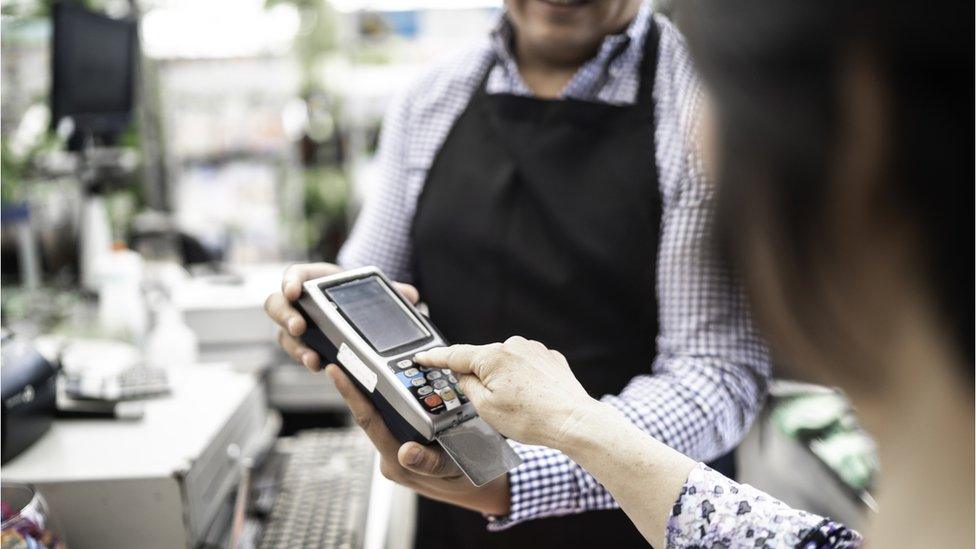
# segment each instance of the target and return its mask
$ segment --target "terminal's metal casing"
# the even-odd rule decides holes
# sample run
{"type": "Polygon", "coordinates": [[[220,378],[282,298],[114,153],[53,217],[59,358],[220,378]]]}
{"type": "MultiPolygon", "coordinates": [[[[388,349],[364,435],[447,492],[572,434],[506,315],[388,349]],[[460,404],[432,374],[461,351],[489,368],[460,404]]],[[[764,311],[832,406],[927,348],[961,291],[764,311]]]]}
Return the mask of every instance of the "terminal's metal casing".
{"type": "MultiPolygon", "coordinates": [[[[307,281],[299,303],[307,316],[311,318],[335,347],[345,343],[355,354],[377,377],[374,392],[378,393],[408,424],[428,442],[434,441],[438,433],[478,415],[470,401],[453,410],[446,410],[436,415],[428,414],[415,397],[404,387],[388,364],[392,361],[403,359],[412,359],[415,354],[423,350],[448,344],[426,317],[396,293],[393,285],[377,267],[365,267],[307,281]],[[397,349],[385,354],[380,354],[351,326],[324,292],[325,288],[372,276],[380,278],[406,313],[419,322],[430,335],[429,339],[418,346],[405,350],[397,349]]],[[[348,372],[348,365],[342,364],[348,372]]],[[[362,385],[362,380],[355,378],[362,385]]],[[[354,378],[356,373],[350,372],[354,378]]]]}

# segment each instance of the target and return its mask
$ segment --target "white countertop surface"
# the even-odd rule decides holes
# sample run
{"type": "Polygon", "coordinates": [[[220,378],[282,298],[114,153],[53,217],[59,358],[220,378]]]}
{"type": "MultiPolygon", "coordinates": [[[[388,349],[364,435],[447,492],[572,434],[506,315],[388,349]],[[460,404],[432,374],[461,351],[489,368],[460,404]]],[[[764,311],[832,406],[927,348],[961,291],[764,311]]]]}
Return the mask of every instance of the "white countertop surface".
{"type": "Polygon", "coordinates": [[[3,479],[9,481],[34,482],[63,482],[105,479],[125,479],[167,476],[188,466],[205,448],[257,384],[254,376],[233,371],[225,364],[192,365],[171,373],[172,391],[171,395],[145,401],[145,413],[143,419],[132,421],[101,419],[58,419],[44,436],[27,450],[2,468],[3,479]]]}

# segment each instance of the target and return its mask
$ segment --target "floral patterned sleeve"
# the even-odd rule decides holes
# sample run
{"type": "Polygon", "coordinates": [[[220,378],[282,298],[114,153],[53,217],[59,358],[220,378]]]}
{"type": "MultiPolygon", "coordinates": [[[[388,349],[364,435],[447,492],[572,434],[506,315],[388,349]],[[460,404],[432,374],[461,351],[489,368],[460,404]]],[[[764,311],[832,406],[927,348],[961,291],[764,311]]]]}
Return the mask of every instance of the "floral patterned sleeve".
{"type": "Polygon", "coordinates": [[[862,539],[858,533],[841,524],[820,516],[791,508],[782,502],[748,485],[740,485],[700,463],[689,475],[673,508],[667,527],[667,547],[740,547],[822,549],[847,549],[861,547],[862,539]]]}

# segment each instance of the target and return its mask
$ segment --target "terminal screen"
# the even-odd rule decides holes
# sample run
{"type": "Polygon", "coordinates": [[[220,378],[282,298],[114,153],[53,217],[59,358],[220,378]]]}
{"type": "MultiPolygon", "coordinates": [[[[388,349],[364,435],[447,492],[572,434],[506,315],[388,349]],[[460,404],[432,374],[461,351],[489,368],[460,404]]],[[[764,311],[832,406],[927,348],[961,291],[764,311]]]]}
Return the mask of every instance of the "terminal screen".
{"type": "Polygon", "coordinates": [[[391,350],[427,339],[431,334],[401,304],[390,288],[379,277],[371,276],[324,289],[324,292],[344,316],[378,353],[382,354],[391,350]]]}

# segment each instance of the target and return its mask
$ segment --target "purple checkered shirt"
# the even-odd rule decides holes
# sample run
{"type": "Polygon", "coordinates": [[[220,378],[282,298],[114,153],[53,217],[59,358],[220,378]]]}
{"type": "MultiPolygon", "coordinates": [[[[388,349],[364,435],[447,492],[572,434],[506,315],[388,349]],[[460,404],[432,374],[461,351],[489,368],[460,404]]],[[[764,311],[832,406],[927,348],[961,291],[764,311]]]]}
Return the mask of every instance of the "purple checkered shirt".
{"type": "MultiPolygon", "coordinates": [[[[735,446],[746,432],[765,397],[770,368],[765,344],[751,322],[742,289],[722,266],[706,239],[716,192],[704,176],[695,145],[701,90],[682,36],[666,18],[653,15],[649,2],[645,2],[634,21],[620,34],[606,37],[596,56],[582,66],[562,91],[562,97],[616,104],[632,104],[636,99],[643,42],[650,24],[657,24],[660,33],[654,95],[656,122],[656,151],[648,151],[648,161],[656,161],[663,204],[657,271],[659,334],[646,334],[657,339],[657,356],[645,374],[634,377],[620,394],[602,397],[642,430],[697,460],[711,460],[735,446]]],[[[395,99],[384,121],[379,150],[380,177],[338,259],[344,268],[375,264],[395,279],[410,281],[411,244],[409,235],[417,201],[436,153],[490,66],[487,92],[532,95],[518,71],[509,46],[512,29],[503,13],[488,39],[435,65],[395,99]]],[[[556,449],[511,443],[525,462],[509,474],[511,504],[509,516],[489,518],[489,529],[501,529],[525,520],[618,507],[612,496],[593,476],[556,449]]]]}

